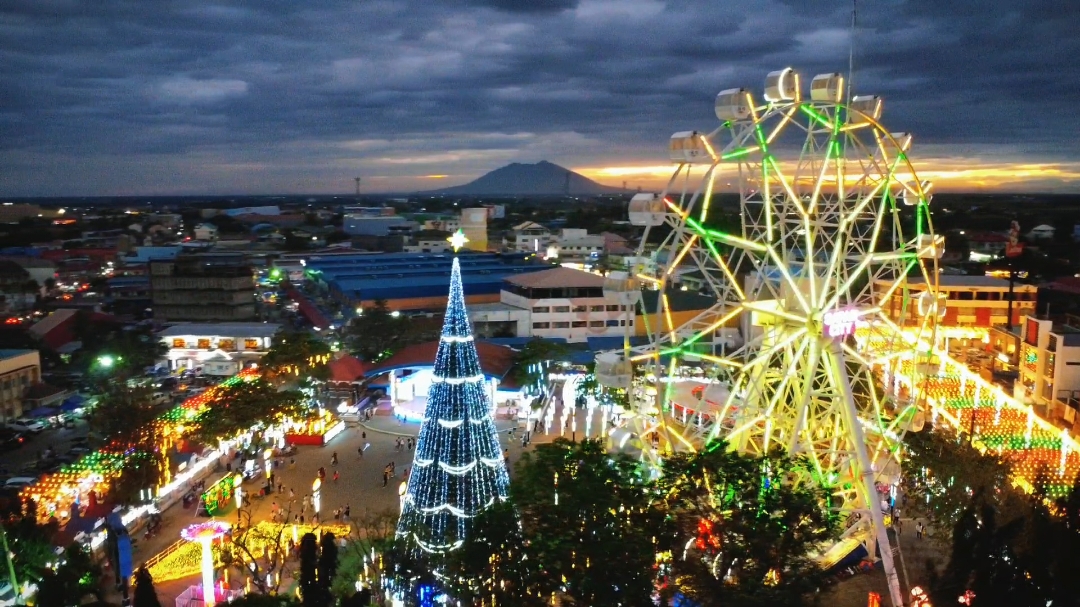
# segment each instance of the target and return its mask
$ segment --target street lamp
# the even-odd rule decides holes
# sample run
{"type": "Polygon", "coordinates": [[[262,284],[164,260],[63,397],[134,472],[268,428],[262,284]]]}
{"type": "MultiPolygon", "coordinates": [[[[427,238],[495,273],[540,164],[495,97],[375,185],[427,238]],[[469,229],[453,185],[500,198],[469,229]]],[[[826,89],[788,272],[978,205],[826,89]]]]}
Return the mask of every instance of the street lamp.
{"type": "Polygon", "coordinates": [[[118,359],[114,359],[114,357],[110,355],[103,355],[96,358],[99,365],[105,368],[111,368],[118,359]]]}
{"type": "Polygon", "coordinates": [[[312,491],[314,514],[319,515],[321,504],[321,492],[320,490],[322,482],[317,476],[312,485],[312,491]]]}

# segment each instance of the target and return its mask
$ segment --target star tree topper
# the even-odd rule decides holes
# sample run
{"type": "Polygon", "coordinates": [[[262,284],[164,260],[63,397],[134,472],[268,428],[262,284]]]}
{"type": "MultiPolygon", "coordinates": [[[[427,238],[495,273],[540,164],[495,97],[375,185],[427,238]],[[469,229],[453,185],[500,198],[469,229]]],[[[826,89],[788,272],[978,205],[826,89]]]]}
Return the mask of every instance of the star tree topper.
{"type": "Polygon", "coordinates": [[[447,239],[456,254],[469,240],[466,237],[461,229],[458,229],[452,236],[447,239]]]}

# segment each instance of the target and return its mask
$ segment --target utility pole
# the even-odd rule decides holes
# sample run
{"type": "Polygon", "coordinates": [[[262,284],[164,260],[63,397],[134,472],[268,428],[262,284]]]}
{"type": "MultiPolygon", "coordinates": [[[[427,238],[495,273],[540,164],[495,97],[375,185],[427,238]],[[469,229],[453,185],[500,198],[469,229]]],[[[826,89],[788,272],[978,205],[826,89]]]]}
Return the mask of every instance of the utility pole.
{"type": "Polygon", "coordinates": [[[1023,250],[1023,244],[1019,242],[1020,227],[1017,221],[1012,221],[1009,233],[1009,240],[1005,250],[1005,255],[1008,260],[1009,285],[1008,296],[1007,320],[1006,325],[1010,334],[1013,326],[1013,312],[1015,273],[1015,258],[1021,255],[1023,250]]]}
{"type": "Polygon", "coordinates": [[[359,199],[360,193],[360,187],[361,177],[355,177],[354,180],[355,180],[356,190],[356,195],[359,199]]]}
{"type": "Polygon", "coordinates": [[[7,572],[12,589],[14,593],[14,600],[16,605],[23,604],[21,590],[18,584],[13,564],[12,555],[7,542],[6,531],[2,523],[0,525],[0,543],[4,552],[4,556],[7,567],[7,572]]]}

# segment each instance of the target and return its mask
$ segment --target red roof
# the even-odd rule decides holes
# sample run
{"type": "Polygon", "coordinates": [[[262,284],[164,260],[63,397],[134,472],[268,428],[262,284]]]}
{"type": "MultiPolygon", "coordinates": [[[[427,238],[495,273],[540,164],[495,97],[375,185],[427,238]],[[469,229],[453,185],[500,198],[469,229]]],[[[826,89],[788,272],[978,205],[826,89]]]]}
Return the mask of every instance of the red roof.
{"type": "Polygon", "coordinates": [[[329,362],[330,377],[330,381],[339,382],[353,382],[363,377],[369,366],[362,361],[351,355],[347,355],[329,362]]]}
{"type": "MultiPolygon", "coordinates": [[[[78,311],[70,309],[61,309],[54,312],[34,325],[31,330],[32,334],[39,339],[44,346],[52,350],[56,350],[67,344],[76,340],[74,329],[78,311]]],[[[112,315],[95,312],[88,312],[88,323],[96,325],[106,325],[114,327],[122,326],[122,322],[112,315]]]]}
{"type": "MultiPolygon", "coordinates": [[[[440,341],[433,341],[407,347],[368,370],[367,374],[374,376],[392,369],[399,368],[433,366],[440,341]]],[[[513,365],[515,352],[510,347],[478,341],[475,344],[482,371],[487,375],[493,377],[503,378],[513,365]]]]}
{"type": "Polygon", "coordinates": [[[325,329],[330,327],[332,323],[307,297],[291,285],[286,285],[285,290],[287,296],[298,304],[299,311],[316,327],[325,329]]]}

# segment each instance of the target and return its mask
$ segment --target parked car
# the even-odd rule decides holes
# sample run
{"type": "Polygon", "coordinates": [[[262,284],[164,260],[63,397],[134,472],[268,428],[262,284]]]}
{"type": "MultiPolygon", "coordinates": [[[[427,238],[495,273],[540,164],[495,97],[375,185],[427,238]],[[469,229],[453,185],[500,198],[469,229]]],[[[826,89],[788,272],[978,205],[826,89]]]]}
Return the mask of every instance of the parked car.
{"type": "Polygon", "coordinates": [[[27,432],[35,434],[40,433],[49,427],[44,421],[26,418],[19,418],[8,423],[6,428],[19,432],[27,432]]]}
{"type": "Polygon", "coordinates": [[[18,477],[13,477],[8,479],[5,483],[5,487],[10,488],[16,488],[21,489],[38,481],[37,477],[22,476],[18,477]]]}

